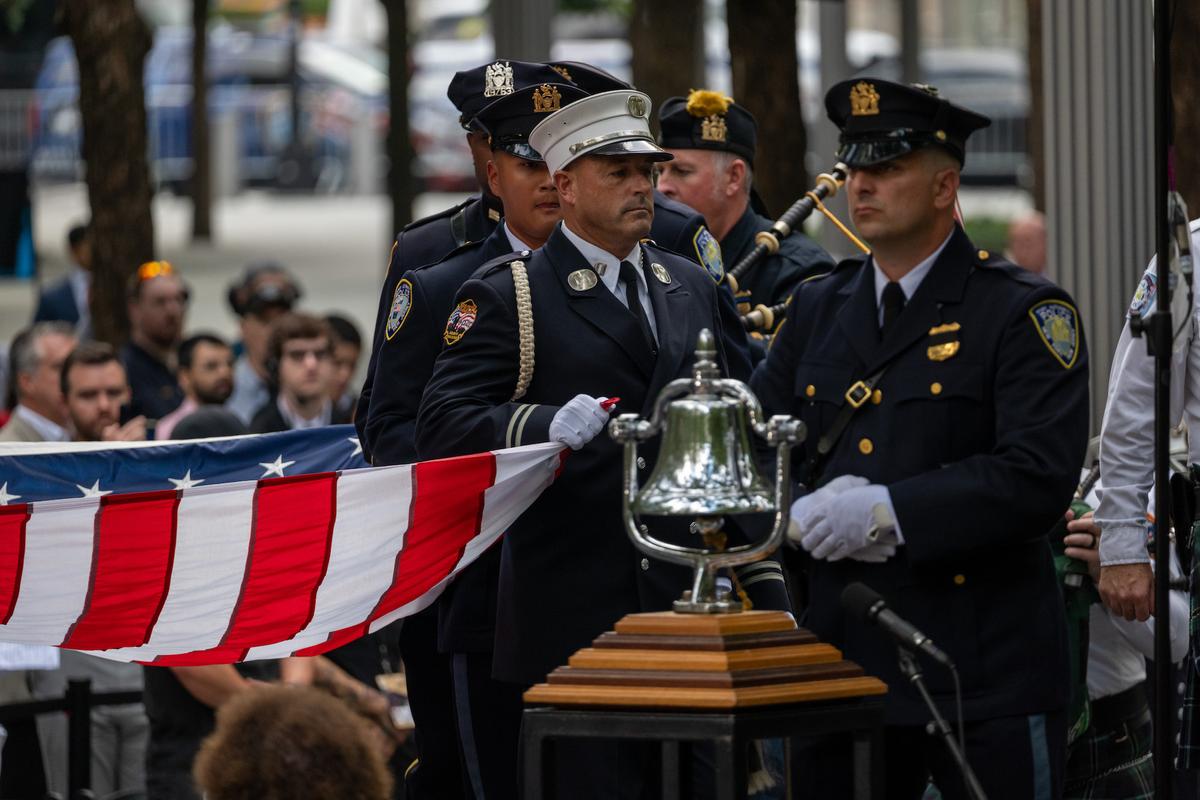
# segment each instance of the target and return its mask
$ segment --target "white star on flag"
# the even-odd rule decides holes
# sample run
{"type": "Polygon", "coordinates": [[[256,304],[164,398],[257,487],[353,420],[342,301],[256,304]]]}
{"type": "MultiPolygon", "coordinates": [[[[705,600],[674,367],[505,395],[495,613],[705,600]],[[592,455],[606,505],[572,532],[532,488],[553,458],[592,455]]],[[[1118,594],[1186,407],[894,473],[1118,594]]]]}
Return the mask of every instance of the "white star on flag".
{"type": "Polygon", "coordinates": [[[189,469],[181,479],[168,479],[174,486],[176,490],[180,490],[189,489],[204,482],[204,479],[192,479],[189,469]]]}
{"type": "Polygon", "coordinates": [[[362,454],[362,447],[361,442],[357,436],[352,437],[347,437],[347,441],[353,444],[355,447],[354,451],[351,455],[358,455],[362,454]]]}
{"type": "Polygon", "coordinates": [[[273,474],[279,477],[284,477],[284,470],[297,462],[293,461],[283,461],[281,453],[274,462],[259,462],[259,466],[263,467],[265,471],[261,477],[266,478],[273,474]]]}
{"type": "Polygon", "coordinates": [[[84,498],[102,497],[113,492],[110,490],[101,490],[99,487],[99,480],[97,479],[90,488],[77,484],[76,485],[78,489],[82,492],[84,498]]]}
{"type": "Polygon", "coordinates": [[[21,496],[13,494],[9,494],[7,490],[7,481],[2,485],[0,485],[0,506],[4,506],[9,504],[13,501],[21,498],[21,496]]]}

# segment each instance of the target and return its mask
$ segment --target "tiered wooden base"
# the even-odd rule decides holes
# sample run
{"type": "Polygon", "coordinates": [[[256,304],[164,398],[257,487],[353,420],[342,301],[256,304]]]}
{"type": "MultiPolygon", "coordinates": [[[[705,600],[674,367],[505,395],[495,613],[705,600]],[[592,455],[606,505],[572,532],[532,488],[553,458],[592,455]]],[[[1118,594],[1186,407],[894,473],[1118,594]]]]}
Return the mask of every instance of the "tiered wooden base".
{"type": "Polygon", "coordinates": [[[523,695],[526,703],[539,705],[713,710],[838,699],[887,693],[886,684],[865,675],[859,665],[842,660],[840,650],[819,642],[811,632],[797,628],[789,615],[775,611],[751,611],[739,613],[706,615],[669,612],[630,614],[618,622],[613,632],[605,633],[548,676],[547,683],[536,684],[523,695]]]}

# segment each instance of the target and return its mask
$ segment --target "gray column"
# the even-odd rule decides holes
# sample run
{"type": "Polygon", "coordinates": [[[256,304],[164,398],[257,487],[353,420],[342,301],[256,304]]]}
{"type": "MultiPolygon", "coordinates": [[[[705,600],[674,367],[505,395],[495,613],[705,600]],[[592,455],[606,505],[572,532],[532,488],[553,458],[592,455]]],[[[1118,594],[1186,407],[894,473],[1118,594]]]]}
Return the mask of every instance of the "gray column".
{"type": "Polygon", "coordinates": [[[1152,22],[1149,4],[1117,0],[1056,0],[1043,3],[1045,180],[1048,239],[1048,275],[1074,296],[1082,316],[1091,358],[1092,432],[1098,432],[1106,399],[1111,358],[1135,286],[1154,251],[1153,208],[1152,22]]]}
{"type": "Polygon", "coordinates": [[[558,5],[556,0],[491,0],[491,19],[496,57],[530,61],[544,61],[550,59],[551,31],[553,19],[558,5]]]}
{"type": "MultiPolygon", "coordinates": [[[[810,153],[806,165],[811,176],[830,171],[835,162],[834,157],[838,147],[838,129],[825,117],[823,100],[827,88],[850,77],[851,71],[846,52],[847,10],[845,2],[826,0],[818,4],[818,20],[821,58],[820,63],[821,77],[816,104],[820,111],[808,130],[810,153]]],[[[818,212],[813,216],[820,221],[817,241],[837,259],[854,255],[858,252],[841,232],[827,222],[818,212]]],[[[844,193],[840,191],[837,196],[824,204],[844,222],[849,219],[844,193]]],[[[817,226],[811,224],[805,227],[816,230],[817,226]]]]}

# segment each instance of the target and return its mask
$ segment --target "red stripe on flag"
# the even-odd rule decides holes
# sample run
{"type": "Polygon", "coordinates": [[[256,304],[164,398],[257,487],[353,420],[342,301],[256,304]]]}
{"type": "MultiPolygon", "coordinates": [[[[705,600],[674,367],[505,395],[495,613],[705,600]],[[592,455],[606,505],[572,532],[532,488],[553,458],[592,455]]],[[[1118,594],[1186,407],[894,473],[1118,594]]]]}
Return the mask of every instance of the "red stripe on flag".
{"type": "Polygon", "coordinates": [[[219,645],[211,650],[157,658],[154,665],[181,666],[236,662],[243,659],[249,648],[290,639],[308,624],[314,611],[317,590],[327,571],[336,516],[337,473],[319,473],[310,475],[262,480],[256,489],[252,539],[241,592],[228,628],[219,645]]]}
{"type": "Polygon", "coordinates": [[[0,507],[0,624],[7,624],[12,616],[19,594],[24,558],[27,523],[31,515],[31,508],[29,504],[21,504],[0,507]]]}
{"type": "Polygon", "coordinates": [[[410,523],[395,565],[393,581],[365,622],[334,632],[325,642],[297,652],[300,656],[320,654],[366,635],[372,621],[418,598],[450,574],[461,559],[465,547],[479,533],[484,506],[484,493],[495,483],[496,469],[494,454],[485,453],[464,457],[418,463],[413,466],[413,500],[410,509],[410,523]]]}
{"type": "Polygon", "coordinates": [[[92,568],[87,596],[82,613],[68,632],[62,647],[85,650],[102,650],[140,646],[148,640],[168,592],[175,548],[176,514],[179,498],[176,490],[103,496],[96,515],[92,568]]]}

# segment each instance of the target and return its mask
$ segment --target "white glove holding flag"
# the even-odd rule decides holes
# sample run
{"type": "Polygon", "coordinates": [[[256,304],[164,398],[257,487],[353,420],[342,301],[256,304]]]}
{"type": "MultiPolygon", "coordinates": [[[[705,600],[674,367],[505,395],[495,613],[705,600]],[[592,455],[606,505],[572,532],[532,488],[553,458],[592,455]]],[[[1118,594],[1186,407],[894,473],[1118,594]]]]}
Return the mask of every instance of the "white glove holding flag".
{"type": "Polygon", "coordinates": [[[573,450],[578,450],[602,431],[610,416],[610,412],[601,406],[607,398],[595,398],[585,394],[578,394],[557,411],[549,426],[549,440],[567,445],[573,450]]]}

